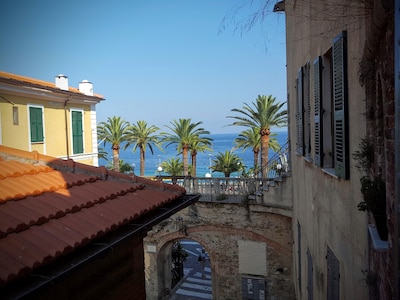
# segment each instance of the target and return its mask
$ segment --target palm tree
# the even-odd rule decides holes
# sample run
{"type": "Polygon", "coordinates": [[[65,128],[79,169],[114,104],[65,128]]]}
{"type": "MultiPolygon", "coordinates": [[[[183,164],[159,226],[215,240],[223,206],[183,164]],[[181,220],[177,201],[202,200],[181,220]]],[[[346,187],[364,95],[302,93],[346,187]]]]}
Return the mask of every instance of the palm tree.
{"type": "Polygon", "coordinates": [[[209,151],[212,149],[210,147],[212,139],[208,137],[198,137],[197,139],[193,140],[190,144],[191,165],[192,175],[194,177],[196,177],[197,163],[197,156],[198,152],[202,152],[209,151]]]}
{"type": "Polygon", "coordinates": [[[235,140],[235,146],[236,148],[240,148],[244,151],[249,148],[252,148],[253,154],[254,176],[257,176],[258,172],[258,168],[259,166],[258,161],[261,144],[261,140],[260,136],[259,131],[257,128],[254,127],[252,128],[241,132],[237,138],[235,140]]]}
{"type": "Polygon", "coordinates": [[[113,167],[115,171],[119,172],[119,155],[120,147],[121,143],[128,142],[127,132],[130,125],[127,121],[123,120],[119,117],[113,116],[115,117],[108,118],[106,122],[100,122],[98,126],[98,139],[102,141],[106,146],[106,143],[110,143],[113,154],[113,167]]]}
{"type": "Polygon", "coordinates": [[[267,175],[268,151],[271,132],[271,126],[281,127],[287,125],[287,110],[282,109],[285,103],[275,103],[276,98],[271,96],[258,95],[256,101],[252,103],[253,107],[246,103],[244,105],[241,109],[231,109],[232,112],[240,113],[239,115],[233,116],[227,116],[236,120],[238,120],[229,125],[244,126],[250,128],[258,128],[261,139],[261,161],[262,175],[265,179],[267,175]]]}
{"type": "Polygon", "coordinates": [[[215,156],[215,159],[213,159],[213,165],[211,166],[212,170],[216,172],[223,172],[225,177],[230,177],[230,174],[234,172],[238,172],[242,170],[243,168],[243,163],[241,158],[240,158],[234,153],[232,151],[226,150],[224,153],[220,152],[215,156]]]}
{"type": "Polygon", "coordinates": [[[136,151],[138,147],[140,150],[140,176],[144,176],[145,164],[145,156],[147,148],[148,147],[152,155],[154,153],[153,147],[155,146],[162,151],[160,136],[155,133],[160,129],[156,126],[152,125],[148,126],[147,122],[143,120],[140,120],[135,123],[137,124],[132,124],[128,129],[128,146],[133,144],[133,152],[137,152],[136,151]]]}
{"type": "Polygon", "coordinates": [[[98,149],[98,157],[99,159],[103,159],[107,161],[108,161],[108,156],[107,158],[108,154],[107,151],[104,150],[104,148],[100,147],[98,149]]]}
{"type": "Polygon", "coordinates": [[[171,133],[161,133],[165,136],[163,141],[170,142],[166,145],[176,144],[178,153],[182,153],[183,169],[184,176],[188,176],[188,155],[190,148],[191,143],[199,138],[204,134],[209,134],[209,131],[207,131],[203,128],[197,126],[202,125],[202,122],[192,123],[190,118],[186,119],[182,119],[176,120],[171,121],[172,126],[165,126],[173,132],[171,133]]]}
{"type": "MultiPolygon", "coordinates": [[[[167,161],[164,161],[161,165],[165,173],[166,173],[174,177],[177,176],[181,176],[183,172],[183,163],[178,159],[180,158],[171,158],[167,161]]],[[[172,178],[172,183],[175,184],[176,182],[176,178],[172,178]]]]}
{"type": "MultiPolygon", "coordinates": [[[[119,172],[127,174],[133,171],[133,169],[132,165],[131,165],[123,160],[124,159],[120,159],[119,162],[119,172]]],[[[112,163],[109,163],[106,167],[107,169],[114,170],[114,167],[112,163]]]]}
{"type": "MultiPolygon", "coordinates": [[[[258,129],[254,127],[253,128],[242,131],[239,135],[235,140],[235,148],[240,148],[244,151],[249,148],[251,148],[253,152],[253,160],[254,166],[253,171],[253,175],[257,177],[259,166],[258,162],[259,158],[259,154],[261,145],[261,137],[258,129]]],[[[274,152],[279,151],[280,146],[277,140],[274,136],[276,136],[276,133],[272,133],[270,136],[269,146],[274,152]]]]}

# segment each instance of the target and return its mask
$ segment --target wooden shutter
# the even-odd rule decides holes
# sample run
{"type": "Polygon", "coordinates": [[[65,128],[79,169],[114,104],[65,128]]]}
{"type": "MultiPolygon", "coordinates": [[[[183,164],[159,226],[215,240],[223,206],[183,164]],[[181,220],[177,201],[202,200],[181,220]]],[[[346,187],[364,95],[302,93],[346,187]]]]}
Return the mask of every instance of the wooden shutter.
{"type": "Polygon", "coordinates": [[[303,71],[304,71],[303,84],[303,90],[304,120],[304,153],[306,157],[311,158],[311,110],[310,87],[310,64],[309,62],[304,66],[303,71]]]}
{"type": "Polygon", "coordinates": [[[340,296],[340,267],[339,262],[332,250],[331,250],[328,245],[327,250],[327,257],[326,255],[327,261],[327,300],[339,300],[340,296]]]}
{"type": "Polygon", "coordinates": [[[43,123],[42,108],[36,107],[31,107],[29,108],[30,120],[30,126],[31,142],[42,142],[44,141],[43,130],[43,123]]]}
{"type": "Polygon", "coordinates": [[[323,130],[322,113],[323,115],[322,108],[322,90],[321,86],[322,80],[322,66],[321,57],[317,57],[314,62],[314,163],[318,166],[322,166],[323,154],[323,130]]]}
{"type": "Polygon", "coordinates": [[[347,101],[348,103],[347,94],[347,51],[346,32],[343,32],[333,40],[333,56],[332,54],[333,61],[333,90],[334,112],[334,135],[335,169],[336,176],[346,179],[349,177],[349,164],[347,122],[347,101]]]}
{"type": "Polygon", "coordinates": [[[297,132],[296,139],[297,144],[296,147],[296,152],[300,155],[304,156],[304,145],[303,124],[303,118],[304,114],[303,105],[303,68],[301,67],[298,72],[298,76],[296,82],[296,105],[297,103],[296,110],[296,128],[297,132]]]}
{"type": "Polygon", "coordinates": [[[82,116],[82,112],[78,111],[72,111],[72,131],[73,149],[73,153],[76,154],[83,153],[83,135],[82,116]]]}

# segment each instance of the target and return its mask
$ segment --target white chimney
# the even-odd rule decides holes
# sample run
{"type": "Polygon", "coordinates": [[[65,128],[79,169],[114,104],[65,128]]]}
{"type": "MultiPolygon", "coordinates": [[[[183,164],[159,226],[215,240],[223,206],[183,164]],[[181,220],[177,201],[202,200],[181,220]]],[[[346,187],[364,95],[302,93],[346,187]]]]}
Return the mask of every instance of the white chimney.
{"type": "Polygon", "coordinates": [[[82,80],[79,84],[79,91],[86,95],[94,96],[93,95],[93,84],[87,80],[82,80]]]}
{"type": "Polygon", "coordinates": [[[69,91],[68,81],[68,77],[62,74],[57,75],[59,76],[55,76],[55,86],[63,90],[69,91]]]}

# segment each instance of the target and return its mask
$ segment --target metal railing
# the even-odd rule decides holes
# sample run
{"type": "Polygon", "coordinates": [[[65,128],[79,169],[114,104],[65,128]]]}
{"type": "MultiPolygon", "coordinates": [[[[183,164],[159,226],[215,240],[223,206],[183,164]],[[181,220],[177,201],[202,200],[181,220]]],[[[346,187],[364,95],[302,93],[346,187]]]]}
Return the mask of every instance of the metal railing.
{"type": "Polygon", "coordinates": [[[261,171],[265,169],[266,168],[268,172],[267,173],[267,178],[274,178],[279,177],[283,174],[286,174],[290,172],[289,153],[289,141],[288,141],[283,145],[282,145],[279,151],[274,154],[270,159],[269,157],[268,163],[263,167],[261,171]]]}

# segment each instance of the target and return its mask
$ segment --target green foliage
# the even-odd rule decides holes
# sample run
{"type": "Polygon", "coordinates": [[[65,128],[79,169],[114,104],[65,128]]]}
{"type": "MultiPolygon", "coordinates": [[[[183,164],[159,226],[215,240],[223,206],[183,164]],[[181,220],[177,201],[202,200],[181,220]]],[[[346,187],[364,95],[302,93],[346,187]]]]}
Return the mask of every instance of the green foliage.
{"type": "Polygon", "coordinates": [[[363,195],[364,200],[358,204],[358,209],[363,211],[367,210],[373,213],[385,213],[384,208],[385,210],[386,193],[385,182],[379,177],[375,177],[372,179],[368,176],[364,176],[360,178],[361,188],[361,192],[363,195]]]}
{"type": "Polygon", "coordinates": [[[188,254],[184,248],[182,246],[180,242],[176,242],[178,243],[175,243],[172,249],[172,255],[171,253],[173,263],[176,264],[180,264],[186,261],[188,254]]]}
{"type": "Polygon", "coordinates": [[[241,109],[234,108],[230,110],[238,114],[226,117],[234,119],[236,120],[230,126],[243,126],[249,128],[251,133],[253,134],[257,132],[260,136],[262,176],[267,177],[268,149],[270,145],[271,126],[281,127],[287,125],[287,110],[283,109],[286,102],[276,103],[276,98],[271,96],[259,95],[256,100],[252,105],[245,103],[241,109]]]}
{"type": "MultiPolygon", "coordinates": [[[[239,135],[235,140],[235,148],[240,148],[244,151],[249,148],[251,148],[253,152],[253,166],[251,174],[255,177],[258,175],[259,169],[259,156],[261,148],[261,137],[259,128],[254,127],[249,129],[242,131],[239,135]]],[[[280,146],[276,138],[277,134],[271,132],[268,146],[276,152],[280,150],[280,146]]],[[[243,170],[242,177],[250,177],[250,172],[243,170]]]]}
{"type": "Polygon", "coordinates": [[[193,123],[189,117],[188,119],[184,119],[174,120],[171,122],[171,126],[165,126],[170,129],[172,133],[165,132],[161,134],[164,135],[163,141],[168,142],[167,147],[172,144],[176,145],[178,153],[182,153],[183,169],[184,175],[188,175],[188,154],[190,150],[190,146],[195,142],[201,140],[207,144],[211,139],[201,135],[208,135],[210,132],[199,126],[203,123],[201,122],[193,123]]]}
{"type": "Polygon", "coordinates": [[[381,177],[372,175],[372,169],[374,162],[374,144],[367,138],[361,139],[360,150],[354,152],[353,157],[357,162],[356,167],[365,175],[360,178],[361,188],[361,192],[363,196],[363,200],[357,206],[358,210],[371,212],[374,217],[377,230],[381,239],[387,241],[388,233],[386,211],[386,186],[384,181],[381,177]]]}
{"type": "Polygon", "coordinates": [[[99,147],[98,150],[98,157],[99,159],[103,159],[107,161],[108,161],[108,152],[103,149],[105,148],[99,147]]]}
{"type": "Polygon", "coordinates": [[[130,125],[127,121],[123,120],[119,117],[113,116],[115,117],[108,118],[106,122],[100,122],[97,128],[98,132],[98,139],[105,145],[110,142],[112,149],[118,146],[118,150],[120,144],[127,141],[127,132],[130,125]]]}
{"type": "Polygon", "coordinates": [[[183,172],[183,164],[180,160],[179,158],[171,158],[167,161],[163,161],[161,165],[165,173],[166,173],[172,176],[182,176],[183,172]]]}
{"type": "Polygon", "coordinates": [[[154,146],[161,150],[163,150],[161,146],[160,136],[157,135],[158,127],[153,125],[149,126],[146,121],[142,120],[138,120],[136,124],[132,124],[128,129],[127,138],[127,146],[133,145],[133,152],[135,152],[139,147],[140,151],[140,176],[144,176],[145,162],[145,155],[148,147],[152,155],[154,152],[154,146]]]}
{"type": "Polygon", "coordinates": [[[361,148],[353,153],[353,157],[357,162],[355,166],[359,169],[359,171],[366,173],[369,173],[369,171],[374,161],[374,146],[373,142],[369,139],[367,138],[363,138],[360,143],[359,146],[361,148]]]}
{"type": "Polygon", "coordinates": [[[230,174],[234,172],[239,172],[243,170],[244,166],[241,158],[239,158],[236,154],[231,151],[226,150],[224,153],[220,152],[216,155],[212,165],[211,168],[213,171],[225,173],[224,174],[225,177],[230,177],[230,174]]]}
{"type": "MultiPolygon", "coordinates": [[[[125,161],[121,159],[120,161],[119,159],[119,172],[124,173],[131,173],[133,171],[133,167],[128,163],[124,162],[125,161]]],[[[113,164],[111,163],[109,163],[106,167],[111,170],[115,170],[113,164]]]]}
{"type": "Polygon", "coordinates": [[[98,132],[98,140],[105,145],[110,142],[113,153],[113,168],[115,171],[119,171],[119,158],[120,144],[128,141],[127,132],[130,125],[129,122],[123,120],[119,117],[113,116],[115,117],[108,118],[106,122],[100,122],[97,128],[98,132]]]}
{"type": "Polygon", "coordinates": [[[276,98],[271,96],[259,95],[254,103],[253,101],[251,106],[245,102],[242,109],[231,109],[232,113],[233,111],[239,114],[235,116],[227,116],[228,118],[232,118],[237,120],[230,125],[238,126],[242,126],[250,128],[258,128],[261,135],[263,134],[263,130],[268,129],[273,126],[281,127],[287,125],[287,110],[283,109],[285,102],[280,103],[276,103],[276,98]]]}
{"type": "Polygon", "coordinates": [[[197,138],[195,138],[190,142],[189,146],[192,164],[189,167],[189,173],[194,177],[196,177],[197,161],[197,155],[200,151],[201,152],[211,151],[213,149],[210,148],[212,139],[208,137],[197,136],[197,138]]]}

